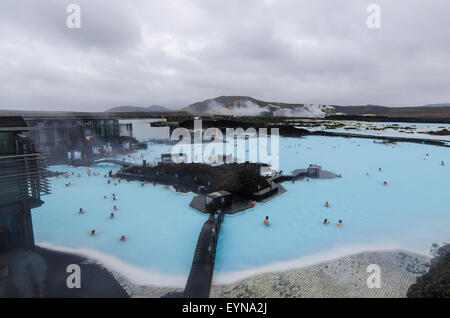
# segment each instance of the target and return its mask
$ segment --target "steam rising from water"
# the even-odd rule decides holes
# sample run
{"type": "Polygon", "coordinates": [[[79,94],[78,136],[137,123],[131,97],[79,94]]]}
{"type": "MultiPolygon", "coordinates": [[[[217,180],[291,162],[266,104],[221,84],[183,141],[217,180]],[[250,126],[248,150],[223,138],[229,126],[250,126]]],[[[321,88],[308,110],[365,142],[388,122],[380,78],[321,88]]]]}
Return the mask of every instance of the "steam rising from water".
{"type": "Polygon", "coordinates": [[[269,107],[262,107],[255,103],[249,100],[241,101],[234,103],[234,107],[227,108],[224,104],[219,103],[215,101],[208,102],[208,112],[212,114],[224,115],[247,116],[258,116],[262,112],[270,111],[269,107]]]}
{"type": "Polygon", "coordinates": [[[207,105],[207,112],[211,114],[235,116],[259,116],[263,113],[273,113],[273,116],[278,117],[306,117],[315,118],[317,117],[322,118],[326,116],[325,109],[331,107],[318,104],[306,104],[292,109],[286,108],[282,109],[275,106],[272,108],[265,106],[261,106],[249,100],[241,100],[230,106],[214,101],[210,101],[207,105]]]}
{"type": "Polygon", "coordinates": [[[322,118],[326,116],[325,109],[331,106],[326,106],[318,104],[306,104],[302,107],[298,107],[294,109],[280,109],[274,112],[274,116],[279,117],[310,117],[314,118],[317,117],[322,118]]]}

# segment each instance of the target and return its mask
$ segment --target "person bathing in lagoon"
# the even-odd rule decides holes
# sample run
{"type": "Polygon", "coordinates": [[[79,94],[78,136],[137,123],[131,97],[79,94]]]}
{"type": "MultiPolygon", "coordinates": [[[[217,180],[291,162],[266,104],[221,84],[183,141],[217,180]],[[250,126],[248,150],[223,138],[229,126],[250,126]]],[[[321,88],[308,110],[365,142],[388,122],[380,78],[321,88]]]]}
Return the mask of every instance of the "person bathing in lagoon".
{"type": "Polygon", "coordinates": [[[96,230],[92,230],[89,234],[91,236],[96,236],[97,235],[95,231],[96,230]]]}
{"type": "Polygon", "coordinates": [[[324,219],[323,224],[325,225],[329,224],[329,221],[326,219],[324,219]]]}
{"type": "Polygon", "coordinates": [[[104,195],[103,199],[107,199],[107,197],[108,196],[104,195]]]}
{"type": "Polygon", "coordinates": [[[109,180],[108,179],[107,184],[111,184],[111,180],[109,180]]]}
{"type": "Polygon", "coordinates": [[[330,207],[330,205],[328,201],[325,203],[325,207],[328,207],[326,208],[330,207]]]}
{"type": "Polygon", "coordinates": [[[445,165],[444,161],[441,161],[441,166],[444,166],[445,165]]]}
{"type": "Polygon", "coordinates": [[[340,227],[344,226],[343,225],[342,219],[341,221],[340,219],[337,226],[340,227]]]}
{"type": "Polygon", "coordinates": [[[384,181],[383,184],[385,186],[389,185],[388,184],[387,181],[384,181]]]}
{"type": "Polygon", "coordinates": [[[267,215],[264,221],[264,225],[266,226],[270,226],[269,219],[269,218],[267,215]]]}
{"type": "Polygon", "coordinates": [[[78,214],[84,214],[85,212],[81,207],[78,212],[78,214]]]}
{"type": "Polygon", "coordinates": [[[127,238],[123,235],[122,235],[119,240],[122,242],[126,242],[127,240],[127,238]]]}
{"type": "Polygon", "coordinates": [[[115,210],[113,211],[118,211],[118,209],[116,205],[114,205],[113,209],[115,210]]]}
{"type": "Polygon", "coordinates": [[[114,213],[111,213],[109,217],[111,219],[115,218],[114,217],[114,213]]]}

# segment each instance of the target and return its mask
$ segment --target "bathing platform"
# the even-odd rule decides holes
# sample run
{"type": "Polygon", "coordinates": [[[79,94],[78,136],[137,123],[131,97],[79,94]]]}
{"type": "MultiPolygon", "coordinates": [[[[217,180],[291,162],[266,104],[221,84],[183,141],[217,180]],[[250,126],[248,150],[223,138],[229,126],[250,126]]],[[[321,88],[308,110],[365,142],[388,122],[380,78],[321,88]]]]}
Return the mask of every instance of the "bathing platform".
{"type": "MultiPolygon", "coordinates": [[[[263,195],[265,194],[263,193],[260,199],[258,199],[258,202],[263,203],[265,203],[279,196],[288,191],[280,184],[276,184],[276,191],[274,191],[267,196],[263,195]]],[[[272,187],[265,189],[259,192],[266,192],[273,190],[274,186],[270,186],[272,187]]],[[[257,195],[258,193],[254,194],[257,195]]]]}
{"type": "Polygon", "coordinates": [[[201,194],[193,198],[190,204],[191,207],[203,213],[212,213],[220,209],[225,214],[230,215],[245,211],[245,210],[253,208],[257,202],[267,202],[280,195],[286,192],[286,189],[272,180],[272,178],[267,179],[270,186],[252,194],[251,197],[245,199],[240,197],[241,196],[233,195],[226,191],[219,191],[207,194],[201,194]]]}
{"type": "MultiPolygon", "coordinates": [[[[224,214],[235,214],[251,208],[252,208],[252,200],[244,199],[234,196],[233,197],[230,204],[222,207],[224,214]]],[[[200,194],[202,195],[195,196],[190,203],[190,207],[191,207],[203,213],[211,214],[211,210],[207,206],[206,200],[207,194],[200,194]]]]}
{"type": "Polygon", "coordinates": [[[272,181],[279,183],[286,181],[295,181],[301,179],[307,178],[318,179],[333,179],[341,176],[325,170],[322,170],[320,166],[315,165],[311,165],[306,169],[297,169],[292,171],[290,175],[278,175],[271,178],[272,181]]]}
{"type": "Polygon", "coordinates": [[[297,169],[293,171],[292,170],[291,175],[292,179],[296,180],[297,179],[305,178],[309,177],[319,179],[332,179],[337,177],[337,175],[336,174],[325,170],[321,170],[318,175],[319,176],[310,176],[308,173],[308,169],[297,169]]]}

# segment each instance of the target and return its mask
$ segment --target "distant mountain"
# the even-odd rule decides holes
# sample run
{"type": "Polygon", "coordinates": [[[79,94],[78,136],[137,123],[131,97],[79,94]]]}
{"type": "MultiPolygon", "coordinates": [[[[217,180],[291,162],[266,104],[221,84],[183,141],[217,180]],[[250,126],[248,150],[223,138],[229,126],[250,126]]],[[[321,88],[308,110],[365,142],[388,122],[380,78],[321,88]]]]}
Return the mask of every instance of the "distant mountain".
{"type": "Polygon", "coordinates": [[[132,106],[119,106],[106,110],[106,112],[153,112],[162,113],[173,112],[173,110],[171,110],[165,107],[157,105],[153,105],[151,106],[146,107],[132,106]]]}
{"type": "Polygon", "coordinates": [[[400,118],[412,118],[435,119],[443,119],[450,118],[450,106],[445,106],[445,105],[437,107],[425,106],[401,107],[391,107],[372,105],[368,105],[364,106],[333,106],[337,115],[364,116],[380,116],[400,118]]]}
{"type": "Polygon", "coordinates": [[[430,104],[423,106],[426,107],[450,107],[450,103],[443,103],[439,104],[430,104]]]}
{"type": "Polygon", "coordinates": [[[381,116],[395,118],[419,118],[437,120],[450,118],[450,104],[436,104],[424,106],[400,107],[391,107],[375,105],[355,106],[322,105],[318,104],[293,104],[263,101],[247,96],[222,96],[191,104],[181,110],[196,115],[218,115],[241,116],[263,116],[286,117],[302,117],[319,118],[336,115],[353,116],[381,116]]]}
{"type": "Polygon", "coordinates": [[[184,111],[198,115],[219,115],[242,116],[268,116],[291,117],[323,117],[328,113],[334,113],[333,107],[329,106],[313,104],[293,104],[274,102],[269,102],[258,100],[248,96],[221,96],[215,98],[206,100],[192,104],[182,109],[184,111]]]}
{"type": "Polygon", "coordinates": [[[437,121],[446,120],[450,120],[450,103],[446,103],[432,104],[423,106],[401,107],[391,107],[375,105],[355,106],[324,105],[318,104],[297,104],[274,102],[268,102],[260,100],[247,96],[222,96],[190,104],[180,110],[172,110],[162,106],[156,105],[147,107],[129,106],[122,106],[114,107],[104,112],[45,111],[0,110],[0,116],[9,116],[16,115],[28,117],[59,116],[118,116],[114,113],[123,113],[123,116],[146,116],[146,113],[169,113],[189,115],[211,115],[244,116],[286,117],[324,118],[322,117],[338,118],[366,116],[372,116],[394,118],[406,118],[430,120],[437,121]]]}

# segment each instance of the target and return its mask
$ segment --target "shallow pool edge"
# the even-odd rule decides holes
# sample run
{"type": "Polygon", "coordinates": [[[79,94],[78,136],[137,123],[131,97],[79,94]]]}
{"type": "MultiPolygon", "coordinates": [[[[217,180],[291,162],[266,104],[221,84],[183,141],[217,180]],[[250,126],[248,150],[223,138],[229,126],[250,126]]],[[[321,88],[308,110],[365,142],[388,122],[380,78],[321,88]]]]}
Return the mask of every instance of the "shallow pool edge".
{"type": "MultiPolygon", "coordinates": [[[[114,276],[118,276],[137,286],[149,286],[165,288],[184,288],[187,281],[187,277],[174,275],[169,275],[138,267],[125,262],[116,257],[104,253],[89,249],[81,248],[71,248],[53,245],[47,242],[42,242],[35,245],[43,248],[59,252],[80,256],[96,262],[110,272],[114,276]]],[[[279,262],[247,270],[237,271],[229,273],[214,275],[212,284],[217,286],[224,285],[228,285],[244,279],[267,273],[280,272],[297,269],[324,263],[348,256],[368,252],[385,252],[400,251],[408,253],[428,257],[432,257],[431,252],[419,252],[395,245],[385,246],[368,245],[366,246],[350,247],[335,249],[322,253],[307,256],[287,261],[279,262]]]]}

